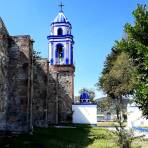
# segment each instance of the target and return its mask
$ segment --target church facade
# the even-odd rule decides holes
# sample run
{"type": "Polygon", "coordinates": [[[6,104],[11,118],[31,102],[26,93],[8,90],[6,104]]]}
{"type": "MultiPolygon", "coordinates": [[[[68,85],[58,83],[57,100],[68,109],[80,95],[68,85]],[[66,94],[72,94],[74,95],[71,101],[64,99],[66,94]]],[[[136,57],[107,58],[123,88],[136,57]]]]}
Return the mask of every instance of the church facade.
{"type": "Polygon", "coordinates": [[[71,33],[72,26],[65,16],[63,12],[64,11],[60,11],[54,20],[51,25],[51,33],[47,38],[49,47],[48,52],[49,54],[48,59],[39,58],[34,54],[33,47],[33,41],[29,35],[10,36],[1,18],[0,21],[0,131],[20,132],[27,132],[32,131],[34,126],[44,127],[50,124],[66,123],[72,121],[72,104],[74,96],[74,74],[75,68],[73,62],[73,43],[74,45],[73,37],[71,33]]]}

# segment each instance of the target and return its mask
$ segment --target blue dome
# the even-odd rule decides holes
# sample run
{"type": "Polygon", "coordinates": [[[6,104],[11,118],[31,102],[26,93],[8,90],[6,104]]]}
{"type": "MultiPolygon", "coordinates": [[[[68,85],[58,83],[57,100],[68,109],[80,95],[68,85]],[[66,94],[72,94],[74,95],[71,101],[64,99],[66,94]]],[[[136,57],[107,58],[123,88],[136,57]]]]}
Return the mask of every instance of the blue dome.
{"type": "Polygon", "coordinates": [[[85,100],[86,99],[90,99],[89,94],[87,91],[85,91],[81,93],[80,98],[81,99],[85,100]]]}
{"type": "Polygon", "coordinates": [[[54,20],[54,23],[59,22],[63,23],[67,23],[68,21],[63,12],[61,10],[61,13],[60,11],[54,20]]]}

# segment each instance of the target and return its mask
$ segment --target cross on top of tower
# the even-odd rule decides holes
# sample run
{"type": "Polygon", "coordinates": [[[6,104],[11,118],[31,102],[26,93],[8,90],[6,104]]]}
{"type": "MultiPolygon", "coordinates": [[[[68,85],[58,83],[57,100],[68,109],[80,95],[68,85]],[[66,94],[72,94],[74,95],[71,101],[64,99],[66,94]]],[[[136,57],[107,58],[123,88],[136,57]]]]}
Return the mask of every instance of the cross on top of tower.
{"type": "Polygon", "coordinates": [[[62,2],[58,5],[61,9],[61,12],[63,12],[63,8],[64,6],[62,2]]]}

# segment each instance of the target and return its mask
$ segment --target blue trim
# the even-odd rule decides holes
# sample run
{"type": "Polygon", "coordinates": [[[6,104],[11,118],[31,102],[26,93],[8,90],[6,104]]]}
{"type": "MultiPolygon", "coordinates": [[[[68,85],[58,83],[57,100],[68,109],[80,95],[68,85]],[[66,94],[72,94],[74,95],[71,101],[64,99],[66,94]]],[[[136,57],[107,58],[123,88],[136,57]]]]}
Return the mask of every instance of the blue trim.
{"type": "Polygon", "coordinates": [[[63,48],[64,47],[63,44],[59,43],[57,44],[56,45],[56,49],[59,45],[60,46],[63,48]]]}
{"type": "Polygon", "coordinates": [[[73,66],[73,49],[71,47],[71,63],[73,66]]]}
{"type": "Polygon", "coordinates": [[[69,63],[69,59],[67,57],[66,59],[66,65],[70,64],[69,63]]]}
{"type": "Polygon", "coordinates": [[[58,49],[56,49],[55,52],[55,57],[58,58],[58,49]]]}
{"type": "Polygon", "coordinates": [[[71,26],[71,23],[69,22],[52,22],[51,25],[56,25],[63,24],[67,24],[71,26]]]}
{"type": "Polygon", "coordinates": [[[62,42],[69,43],[69,42],[73,44],[73,41],[72,40],[66,41],[65,40],[63,41],[56,40],[58,41],[53,40],[55,41],[49,41],[49,44],[51,42],[55,42],[53,43],[58,42],[62,42]]]}
{"type": "Polygon", "coordinates": [[[58,25],[50,25],[53,27],[69,27],[69,29],[73,29],[71,28],[73,27],[67,24],[63,25],[64,24],[60,24],[58,25]]]}
{"type": "Polygon", "coordinates": [[[51,57],[50,64],[53,65],[54,59],[53,61],[53,57],[52,59],[51,57]]]}
{"type": "Polygon", "coordinates": [[[88,102],[80,103],[74,103],[73,101],[72,105],[97,105],[97,103],[92,103],[90,102],[86,103],[88,102]]]}
{"type": "Polygon", "coordinates": [[[62,58],[64,58],[64,49],[62,49],[62,58]]]}
{"type": "Polygon", "coordinates": [[[56,39],[69,38],[73,39],[73,36],[69,34],[65,35],[51,35],[47,36],[48,41],[50,39],[56,39]]]}

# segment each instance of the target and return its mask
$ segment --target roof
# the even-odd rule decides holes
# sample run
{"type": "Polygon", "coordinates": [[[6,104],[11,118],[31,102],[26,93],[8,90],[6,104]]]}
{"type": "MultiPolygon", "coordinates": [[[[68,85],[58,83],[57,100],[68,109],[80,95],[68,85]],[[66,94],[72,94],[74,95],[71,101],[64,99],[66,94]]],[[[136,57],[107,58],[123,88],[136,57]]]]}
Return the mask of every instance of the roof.
{"type": "Polygon", "coordinates": [[[68,23],[68,21],[63,12],[64,11],[60,11],[56,17],[55,18],[53,22],[55,23],[59,22],[58,23],[62,22],[60,23],[68,23]]]}
{"type": "Polygon", "coordinates": [[[80,96],[80,99],[90,99],[89,93],[87,91],[83,91],[80,96]]]}

